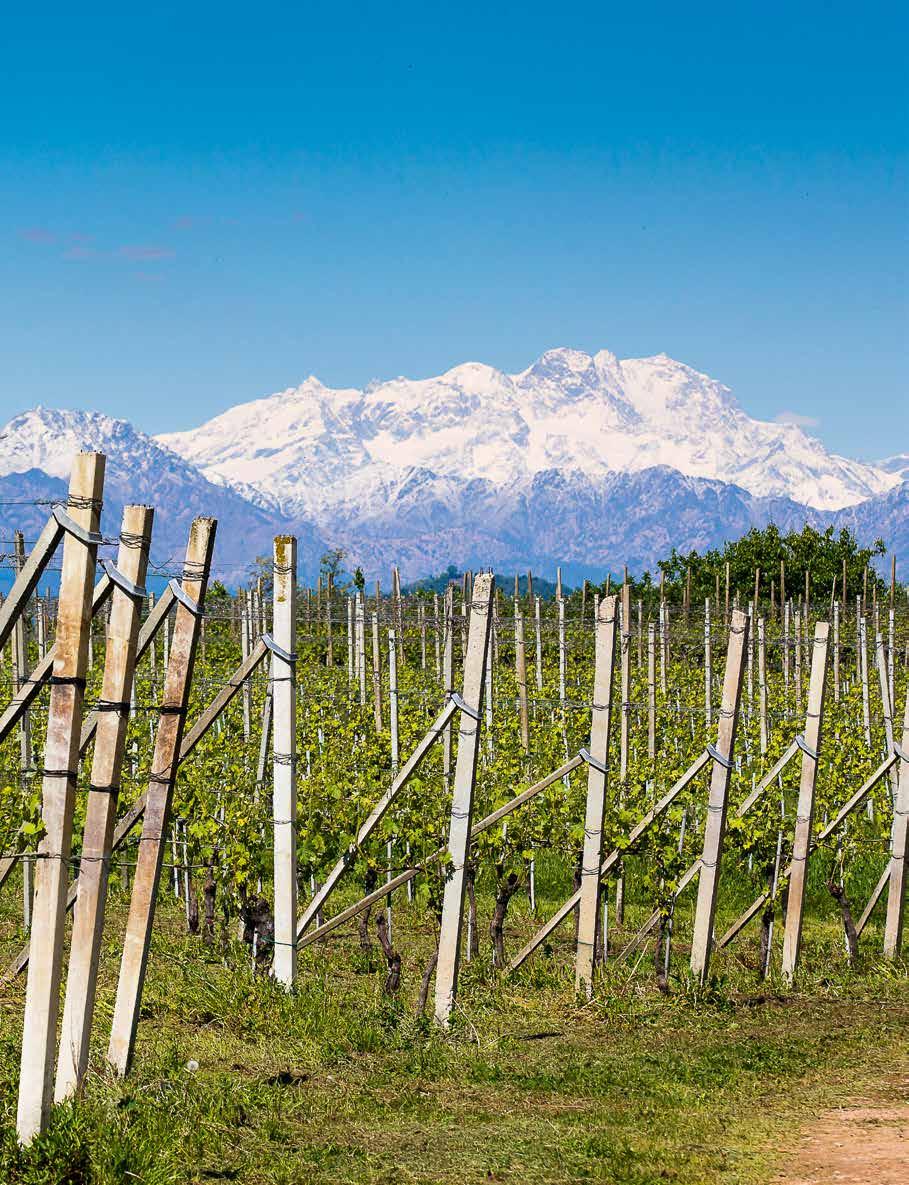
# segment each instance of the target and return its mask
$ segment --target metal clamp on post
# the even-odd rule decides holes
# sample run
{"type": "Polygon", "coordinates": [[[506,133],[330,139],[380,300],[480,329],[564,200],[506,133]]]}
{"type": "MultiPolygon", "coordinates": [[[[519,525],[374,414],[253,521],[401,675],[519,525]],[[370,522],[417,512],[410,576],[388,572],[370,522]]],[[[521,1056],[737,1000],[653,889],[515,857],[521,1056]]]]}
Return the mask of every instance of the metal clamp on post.
{"type": "Polygon", "coordinates": [[[123,575],[111,560],[102,557],[100,561],[100,566],[111,581],[128,595],[141,601],[148,596],[145,588],[135,584],[123,575]]]}
{"type": "Polygon", "coordinates": [[[732,759],[720,753],[718,749],[713,744],[707,744],[706,749],[707,753],[716,761],[728,770],[732,770],[734,766],[732,759]]]}
{"type": "Polygon", "coordinates": [[[456,692],[452,691],[450,694],[450,699],[461,711],[465,713],[473,719],[479,722],[480,718],[480,713],[467,704],[465,700],[456,692]]]}
{"type": "Polygon", "coordinates": [[[197,603],[193,601],[174,577],[168,582],[168,587],[178,602],[182,605],[195,616],[203,616],[203,611],[197,603]]]}
{"type": "Polygon", "coordinates": [[[82,527],[73,520],[61,506],[54,506],[52,515],[64,530],[83,543],[89,546],[99,546],[103,541],[103,536],[98,532],[90,531],[82,527]]]}
{"type": "Polygon", "coordinates": [[[583,747],[579,749],[578,754],[586,763],[603,774],[608,774],[609,770],[608,765],[599,761],[598,759],[594,758],[587,748],[583,747]]]}
{"type": "Polygon", "coordinates": [[[263,633],[260,638],[261,642],[276,656],[289,664],[294,664],[297,660],[297,655],[286,650],[277,644],[269,633],[263,633]]]}
{"type": "Polygon", "coordinates": [[[817,751],[812,749],[807,743],[803,734],[797,734],[795,738],[795,743],[800,750],[815,761],[819,761],[819,755],[817,751]]]}

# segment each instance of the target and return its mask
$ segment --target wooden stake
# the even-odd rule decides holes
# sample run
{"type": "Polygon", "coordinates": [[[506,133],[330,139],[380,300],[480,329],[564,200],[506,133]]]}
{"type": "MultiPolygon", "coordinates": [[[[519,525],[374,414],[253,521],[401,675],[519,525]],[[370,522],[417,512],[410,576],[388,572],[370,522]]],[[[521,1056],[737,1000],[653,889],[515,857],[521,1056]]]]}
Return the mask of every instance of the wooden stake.
{"type": "MultiPolygon", "coordinates": [[[[68,874],[71,849],[75,783],[78,769],[78,749],[88,653],[88,637],[97,546],[68,532],[64,541],[57,630],[49,708],[42,789],[43,836],[38,847],[31,945],[34,955],[30,962],[26,993],[17,1118],[18,1141],[27,1144],[46,1128],[52,1097],[68,874]]],[[[98,453],[80,453],[74,461],[70,483],[68,509],[77,529],[97,533],[106,459],[98,453]]]]}
{"type": "Polygon", "coordinates": [[[170,656],[165,675],[162,706],[156,736],[121,965],[107,1059],[121,1077],[127,1073],[131,1061],[138,1021],[173,790],[176,778],[199,630],[199,614],[203,609],[216,529],[215,519],[197,517],[190,529],[181,589],[196,611],[179,601],[170,656]]]}

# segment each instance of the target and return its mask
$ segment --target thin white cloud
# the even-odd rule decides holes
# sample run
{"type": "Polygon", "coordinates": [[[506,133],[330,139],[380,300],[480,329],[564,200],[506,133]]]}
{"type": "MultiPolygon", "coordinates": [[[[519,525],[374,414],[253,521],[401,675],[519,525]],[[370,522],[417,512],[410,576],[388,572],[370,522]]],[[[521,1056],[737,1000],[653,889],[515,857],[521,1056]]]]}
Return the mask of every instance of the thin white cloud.
{"type": "Polygon", "coordinates": [[[175,254],[174,250],[170,247],[154,245],[126,245],[119,248],[119,254],[129,260],[136,262],[153,262],[172,258],[175,254]]]}
{"type": "Polygon", "coordinates": [[[820,420],[814,417],[808,416],[789,410],[784,410],[777,414],[775,418],[775,422],[783,424],[787,424],[805,428],[817,428],[820,424],[820,420]]]}

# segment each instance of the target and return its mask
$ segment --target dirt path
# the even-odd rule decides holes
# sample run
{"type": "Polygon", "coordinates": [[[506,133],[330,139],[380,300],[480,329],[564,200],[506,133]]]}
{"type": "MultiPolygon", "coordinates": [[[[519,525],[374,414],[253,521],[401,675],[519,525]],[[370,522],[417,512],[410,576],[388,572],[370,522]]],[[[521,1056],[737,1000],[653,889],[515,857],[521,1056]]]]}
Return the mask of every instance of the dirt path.
{"type": "Polygon", "coordinates": [[[909,1079],[897,1079],[890,1101],[856,1099],[839,1108],[821,1113],[816,1122],[806,1129],[792,1156],[789,1169],[777,1178],[778,1185],[905,1185],[909,1180],[909,1079]]]}

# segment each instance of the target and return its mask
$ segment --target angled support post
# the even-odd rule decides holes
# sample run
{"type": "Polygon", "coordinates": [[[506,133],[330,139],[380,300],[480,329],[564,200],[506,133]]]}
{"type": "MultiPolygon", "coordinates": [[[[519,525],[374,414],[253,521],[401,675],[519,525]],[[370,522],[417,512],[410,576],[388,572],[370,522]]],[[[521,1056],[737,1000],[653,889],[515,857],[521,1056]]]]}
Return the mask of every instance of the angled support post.
{"type": "MultiPolygon", "coordinates": [[[[431,865],[435,864],[445,856],[448,848],[439,848],[420,864],[399,873],[381,887],[334,915],[317,928],[304,935],[298,944],[301,949],[320,940],[344,923],[363,912],[392,891],[411,882],[431,865]]],[[[561,781],[583,763],[583,759],[576,755],[473,826],[471,830],[471,841],[554,784],[561,781]]]]}
{"type": "Polygon", "coordinates": [[[465,656],[462,703],[468,710],[461,710],[459,737],[454,778],[448,848],[451,870],[444,889],[436,979],[434,1015],[437,1023],[447,1028],[455,1003],[459,966],[465,885],[465,870],[469,849],[473,801],[479,745],[480,722],[495,581],[491,573],[482,573],[475,578],[472,591],[469,630],[465,656]]]}
{"type": "Polygon", "coordinates": [[[163,698],[154,749],[121,964],[107,1060],[120,1076],[125,1075],[131,1062],[148,957],[172,794],[177,774],[182,737],[203,607],[214,543],[216,520],[198,517],[191,525],[180,596],[174,589],[178,601],[174,631],[165,678],[163,698]]]}
{"type": "MultiPolygon", "coordinates": [[[[12,588],[0,607],[0,650],[6,644],[20,615],[24,610],[42,574],[64,534],[64,527],[56,515],[51,515],[28,557],[21,565],[12,588]]],[[[77,515],[76,521],[81,522],[77,515]]]]}
{"type": "MultiPolygon", "coordinates": [[[[623,856],[632,851],[635,845],[656,819],[661,816],[711,760],[707,751],[701,753],[654,806],[642,816],[628,834],[625,849],[615,848],[602,860],[599,870],[600,879],[612,872],[619,864],[623,856]]],[[[581,892],[580,888],[571,895],[513,958],[508,967],[508,971],[514,971],[565,921],[578,906],[581,892]]],[[[589,755],[582,749],[580,758],[589,762],[589,755]]]]}

